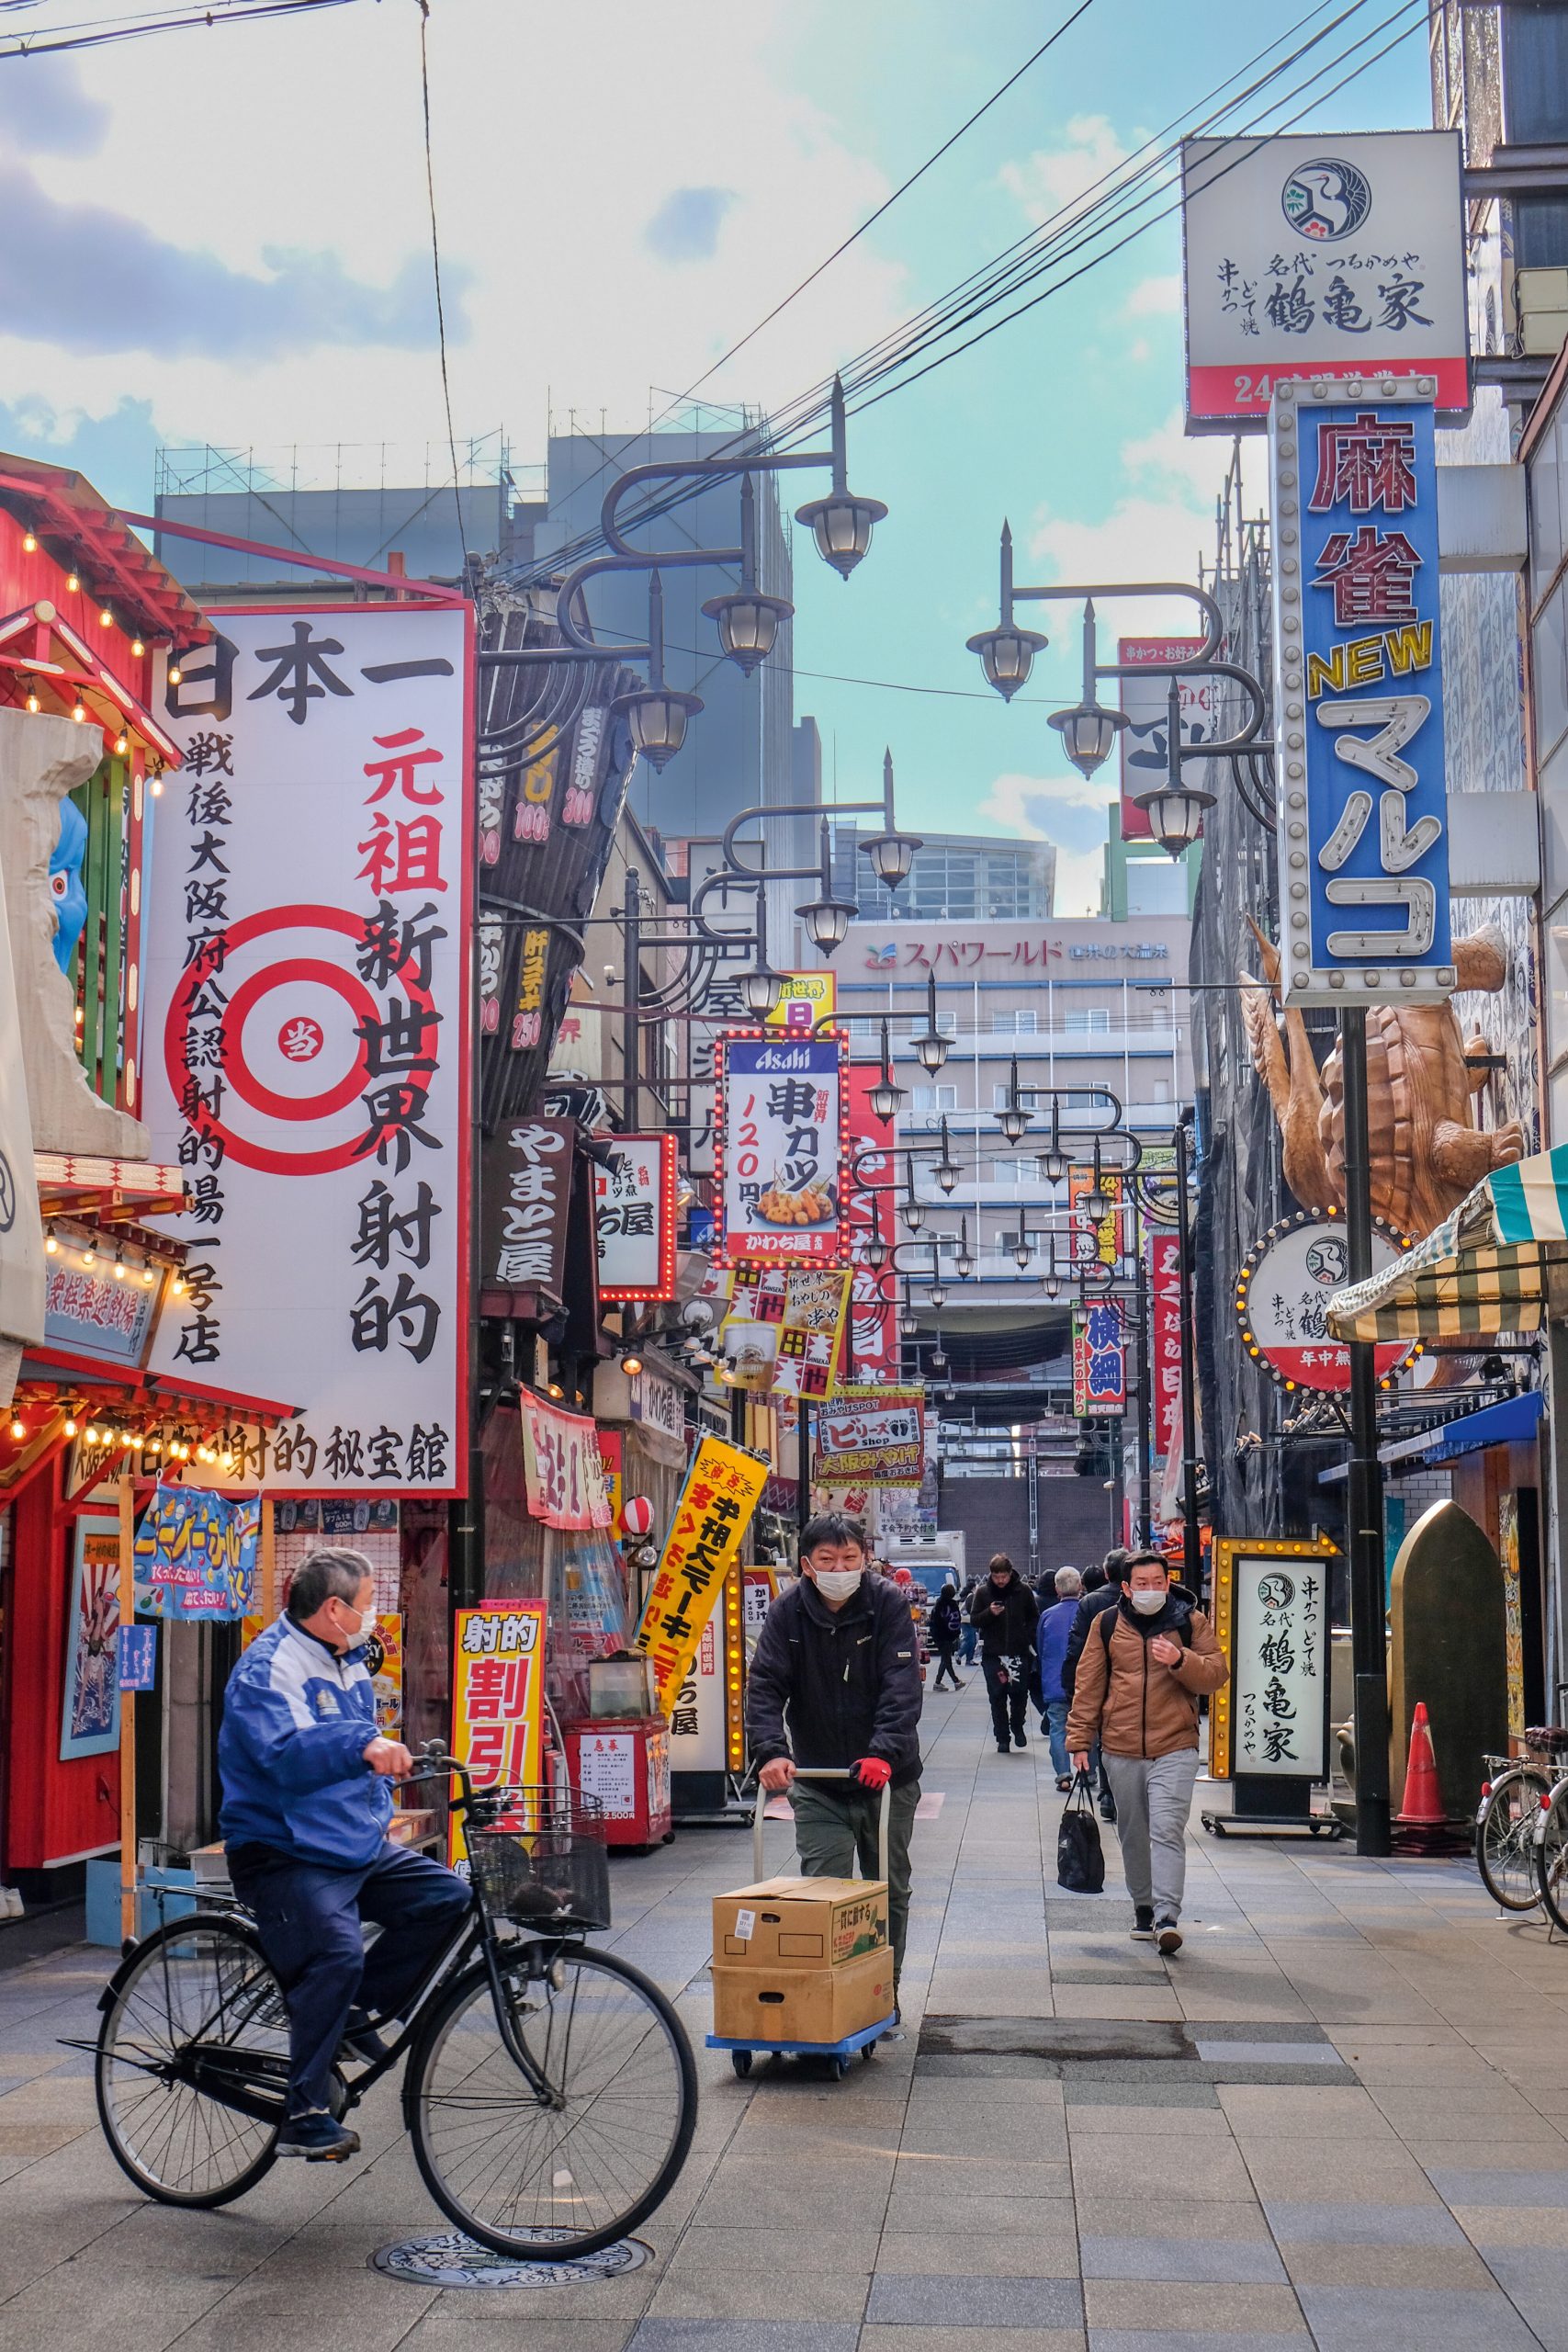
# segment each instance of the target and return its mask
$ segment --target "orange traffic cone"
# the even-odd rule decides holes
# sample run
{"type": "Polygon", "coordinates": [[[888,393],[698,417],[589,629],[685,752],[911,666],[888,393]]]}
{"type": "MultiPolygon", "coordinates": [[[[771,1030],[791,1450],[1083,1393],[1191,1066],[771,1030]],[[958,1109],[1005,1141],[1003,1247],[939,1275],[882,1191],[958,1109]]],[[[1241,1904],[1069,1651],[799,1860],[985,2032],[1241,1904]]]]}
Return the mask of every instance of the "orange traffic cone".
{"type": "Polygon", "coordinates": [[[1447,1817],[1440,1792],[1427,1711],[1425,1702],[1417,1702],[1414,1710],[1405,1783],[1401,1809],[1395,1825],[1408,1835],[1401,1841],[1415,1851],[1433,1850],[1446,1842],[1447,1817]]]}

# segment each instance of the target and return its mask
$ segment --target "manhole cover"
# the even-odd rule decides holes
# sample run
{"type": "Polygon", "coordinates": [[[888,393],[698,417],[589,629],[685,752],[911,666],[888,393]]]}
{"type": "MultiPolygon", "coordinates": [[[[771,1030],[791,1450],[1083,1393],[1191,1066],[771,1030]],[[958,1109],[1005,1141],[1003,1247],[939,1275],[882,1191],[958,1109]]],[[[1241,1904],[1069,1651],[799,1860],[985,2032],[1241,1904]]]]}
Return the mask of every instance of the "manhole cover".
{"type": "MultiPolygon", "coordinates": [[[[371,2268],[423,2286],[449,2290],[508,2288],[544,2289],[572,2286],[621,2276],[639,2268],[650,2258],[651,2249],[642,2241],[628,2238],[585,2258],[525,2261],[491,2252],[455,2229],[404,2240],[378,2250],[370,2258],[371,2268]]],[[[542,2244],[551,2242],[540,2232],[542,2244]]]]}

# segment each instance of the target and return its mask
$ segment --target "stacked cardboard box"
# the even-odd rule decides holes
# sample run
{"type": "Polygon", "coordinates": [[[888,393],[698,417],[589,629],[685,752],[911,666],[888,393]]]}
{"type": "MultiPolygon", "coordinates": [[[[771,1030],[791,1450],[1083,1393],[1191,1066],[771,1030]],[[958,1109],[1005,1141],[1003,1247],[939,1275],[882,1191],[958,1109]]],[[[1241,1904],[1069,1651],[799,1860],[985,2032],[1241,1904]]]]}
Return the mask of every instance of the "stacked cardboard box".
{"type": "Polygon", "coordinates": [[[714,2031],[722,2038],[754,2042],[835,2043],[891,2016],[894,2005],[886,1883],[862,1880],[780,1877],[761,1882],[713,1899],[714,2031]]]}

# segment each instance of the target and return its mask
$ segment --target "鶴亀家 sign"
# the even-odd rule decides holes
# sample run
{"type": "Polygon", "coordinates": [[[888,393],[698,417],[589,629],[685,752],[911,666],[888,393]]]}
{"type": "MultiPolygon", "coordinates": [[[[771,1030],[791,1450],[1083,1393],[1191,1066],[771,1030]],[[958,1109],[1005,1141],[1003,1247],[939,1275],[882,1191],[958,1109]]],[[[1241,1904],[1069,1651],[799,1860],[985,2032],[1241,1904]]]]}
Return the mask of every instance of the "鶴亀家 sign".
{"type": "Polygon", "coordinates": [[[1282,999],[1288,1004],[1421,1002],[1446,999],[1456,984],[1451,952],[1432,378],[1401,389],[1389,380],[1360,386],[1279,386],[1270,420],[1275,553],[1274,635],[1282,999]]]}
{"type": "Polygon", "coordinates": [[[1329,1653],[1329,1565],[1336,1548],[1325,1541],[1222,1539],[1215,1546],[1214,1628],[1231,1664],[1231,1681],[1211,1701],[1210,1770],[1215,1779],[1251,1775],[1280,1779],[1326,1781],[1329,1653]]]}
{"type": "Polygon", "coordinates": [[[759,1262],[841,1266],[848,1262],[848,1230],[842,1209],[846,1102],[841,1077],[843,1042],[839,1034],[791,1041],[758,1032],[728,1032],[716,1043],[716,1191],[720,1212],[715,1261],[728,1266],[759,1262]]]}
{"type": "MultiPolygon", "coordinates": [[[[1332,1212],[1300,1212],[1274,1226],[1244,1261],[1237,1273],[1235,1306],[1247,1350],[1285,1388],[1345,1393],[1349,1387],[1350,1350],[1330,1335],[1325,1316],[1334,1293],[1348,1280],[1348,1242],[1344,1219],[1332,1212]]],[[[1373,1352],[1377,1377],[1385,1386],[1419,1350],[1419,1343],[1398,1340],[1378,1344],[1373,1352]]],[[[1409,1243],[1380,1220],[1372,1221],[1371,1272],[1377,1273],[1398,1259],[1409,1243]]]]}
{"type": "Polygon", "coordinates": [[[470,608],[411,602],[405,605],[255,608],[216,614],[217,643],[191,656],[160,696],[185,758],[158,805],[147,934],[145,1108],[157,1158],[184,1169],[195,1204],[173,1227],[190,1246],[182,1295],[162,1317],[151,1361],[157,1374],[301,1408],[297,1417],[236,1448],[235,1483],[271,1491],[396,1490],[450,1496],[464,1487],[468,1172],[468,950],[472,922],[470,608]]]}

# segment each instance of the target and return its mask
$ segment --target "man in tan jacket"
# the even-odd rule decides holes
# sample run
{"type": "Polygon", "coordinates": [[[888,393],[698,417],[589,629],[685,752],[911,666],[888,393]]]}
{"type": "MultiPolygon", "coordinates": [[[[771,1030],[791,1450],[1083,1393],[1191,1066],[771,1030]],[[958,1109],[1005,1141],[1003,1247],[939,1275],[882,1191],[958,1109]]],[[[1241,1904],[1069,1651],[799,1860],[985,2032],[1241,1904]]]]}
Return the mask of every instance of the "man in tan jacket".
{"type": "Polygon", "coordinates": [[[1203,1613],[1171,1594],[1166,1559],[1156,1552],[1134,1555],[1119,1602],[1094,1618],[1077,1662],[1066,1736],[1074,1770],[1088,1771],[1089,1752],[1098,1736],[1106,1777],[1112,1792],[1125,1880],[1134,1905],[1134,1939],[1154,1941],[1168,1957],[1181,1947],[1179,1920],[1185,1881],[1185,1837],[1198,1763],[1199,1698],[1224,1686],[1229,1668],[1203,1613]]]}

